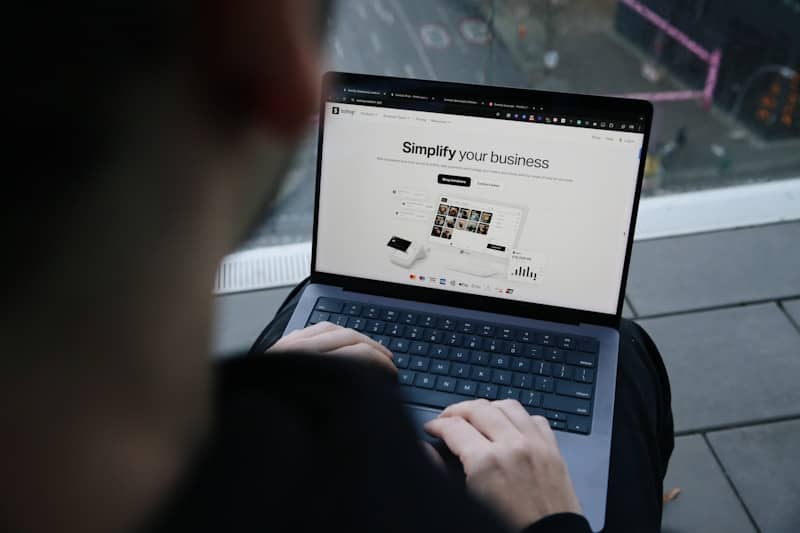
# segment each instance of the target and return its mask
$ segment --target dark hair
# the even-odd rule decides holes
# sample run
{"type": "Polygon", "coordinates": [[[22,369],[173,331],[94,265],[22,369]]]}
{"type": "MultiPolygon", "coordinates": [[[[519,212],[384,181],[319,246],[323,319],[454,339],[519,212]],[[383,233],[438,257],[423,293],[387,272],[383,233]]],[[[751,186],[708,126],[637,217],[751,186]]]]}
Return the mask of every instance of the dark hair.
{"type": "Polygon", "coordinates": [[[2,261],[3,279],[21,281],[43,260],[48,241],[57,239],[59,228],[71,216],[81,193],[91,186],[92,171],[109,151],[112,128],[110,112],[126,81],[137,75],[164,70],[187,50],[195,21],[183,2],[143,0],[81,1],[72,2],[26,2],[16,6],[13,15],[7,19],[11,48],[6,47],[7,118],[7,133],[13,137],[0,212],[4,248],[11,254],[22,258],[22,262],[2,261]]]}

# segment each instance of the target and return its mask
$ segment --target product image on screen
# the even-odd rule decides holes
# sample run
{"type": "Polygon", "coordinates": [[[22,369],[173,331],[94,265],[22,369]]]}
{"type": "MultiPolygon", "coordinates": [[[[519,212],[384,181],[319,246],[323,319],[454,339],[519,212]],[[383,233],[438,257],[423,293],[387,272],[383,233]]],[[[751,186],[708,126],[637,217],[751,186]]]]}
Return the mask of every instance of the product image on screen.
{"type": "Polygon", "coordinates": [[[398,237],[393,236],[387,244],[390,247],[403,252],[407,251],[412,242],[398,237]]]}

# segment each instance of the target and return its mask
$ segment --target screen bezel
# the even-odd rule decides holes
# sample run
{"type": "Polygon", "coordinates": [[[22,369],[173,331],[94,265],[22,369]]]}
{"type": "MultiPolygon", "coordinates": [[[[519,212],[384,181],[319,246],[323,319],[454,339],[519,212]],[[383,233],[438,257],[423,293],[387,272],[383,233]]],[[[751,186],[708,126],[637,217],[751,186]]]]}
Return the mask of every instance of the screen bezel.
{"type": "Polygon", "coordinates": [[[612,97],[465,84],[329,71],[324,75],[320,103],[315,192],[315,205],[312,244],[311,271],[311,282],[339,286],[346,290],[402,299],[441,304],[443,293],[447,293],[448,305],[496,313],[501,309],[504,314],[574,324],[585,323],[615,327],[619,326],[623,306],[635,228],[653,112],[653,105],[649,101],[612,97]],[[472,294],[440,289],[425,288],[399,283],[374,280],[318,271],[316,267],[322,158],[326,104],[332,91],[345,86],[382,91],[405,92],[448,95],[459,98],[474,98],[486,101],[504,101],[525,102],[566,113],[620,115],[641,117],[643,138],[629,227],[616,313],[610,314],[472,294]]]}

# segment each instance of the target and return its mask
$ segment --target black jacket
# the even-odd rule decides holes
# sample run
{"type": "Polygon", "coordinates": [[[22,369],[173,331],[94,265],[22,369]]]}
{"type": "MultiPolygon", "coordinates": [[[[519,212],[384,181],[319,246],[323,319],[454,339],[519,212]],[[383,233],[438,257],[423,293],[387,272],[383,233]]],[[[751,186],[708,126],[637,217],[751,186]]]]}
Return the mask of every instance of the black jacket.
{"type": "MultiPolygon", "coordinates": [[[[462,486],[431,465],[422,450],[400,400],[397,385],[387,373],[353,361],[315,355],[270,355],[259,357],[244,357],[228,361],[217,368],[214,430],[178,489],[145,529],[151,531],[272,531],[481,532],[507,531],[506,526],[489,510],[469,496],[462,486]]],[[[526,532],[586,533],[590,528],[582,516],[559,513],[531,525],[526,532]]]]}

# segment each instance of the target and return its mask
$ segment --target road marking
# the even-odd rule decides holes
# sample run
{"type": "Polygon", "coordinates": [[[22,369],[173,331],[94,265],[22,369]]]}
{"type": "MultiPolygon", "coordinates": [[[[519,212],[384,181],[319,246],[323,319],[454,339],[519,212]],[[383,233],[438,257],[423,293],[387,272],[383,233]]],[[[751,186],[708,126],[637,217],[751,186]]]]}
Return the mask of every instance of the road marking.
{"type": "Polygon", "coordinates": [[[339,57],[344,57],[342,46],[338,38],[334,38],[333,42],[336,53],[339,57]]]}
{"type": "Polygon", "coordinates": [[[412,78],[416,77],[415,72],[413,68],[410,64],[406,64],[404,65],[404,69],[405,71],[407,76],[412,78]]]}
{"type": "Polygon", "coordinates": [[[373,5],[377,15],[383,22],[389,25],[393,25],[395,20],[392,12],[383,6],[380,0],[374,0],[373,5]]]}
{"type": "Polygon", "coordinates": [[[475,74],[476,74],[476,78],[479,83],[481,84],[485,84],[486,82],[486,78],[485,73],[481,70],[477,70],[475,74]]]}
{"type": "Polygon", "coordinates": [[[437,49],[444,49],[449,47],[451,40],[449,34],[445,28],[438,24],[425,24],[420,27],[420,33],[421,39],[424,45],[430,48],[437,49]]]}
{"type": "Polygon", "coordinates": [[[375,32],[371,32],[370,35],[370,39],[373,49],[376,54],[379,54],[382,50],[382,45],[380,41],[379,37],[375,32]]]}
{"type": "Polygon", "coordinates": [[[397,13],[405,29],[413,47],[414,47],[430,79],[434,80],[438,79],[431,63],[425,51],[424,47],[420,41],[400,3],[396,0],[391,0],[391,4],[397,13]]]}
{"type": "Polygon", "coordinates": [[[466,18],[460,22],[459,27],[462,35],[467,42],[476,45],[486,45],[492,37],[487,24],[482,20],[474,18],[466,18]]]}
{"type": "Polygon", "coordinates": [[[362,3],[358,3],[353,5],[354,9],[358,15],[362,20],[367,20],[367,14],[365,6],[362,3]]]}

